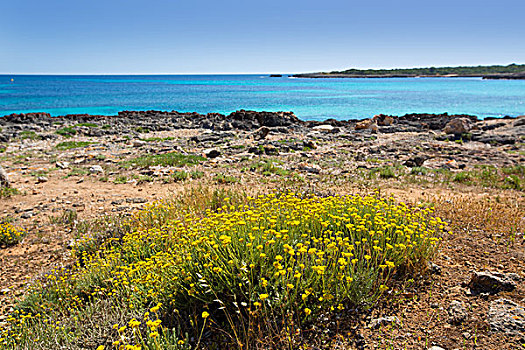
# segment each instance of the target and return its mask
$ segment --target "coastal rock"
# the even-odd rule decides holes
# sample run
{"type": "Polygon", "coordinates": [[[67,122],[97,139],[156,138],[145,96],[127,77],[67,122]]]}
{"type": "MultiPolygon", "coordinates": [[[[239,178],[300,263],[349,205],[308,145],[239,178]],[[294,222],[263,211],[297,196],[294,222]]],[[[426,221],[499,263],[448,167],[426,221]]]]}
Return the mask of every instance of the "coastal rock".
{"type": "Polygon", "coordinates": [[[525,308],[522,306],[508,299],[501,298],[492,302],[488,314],[488,321],[492,332],[501,332],[514,335],[525,335],[525,308]]]}
{"type": "Polygon", "coordinates": [[[443,133],[449,134],[460,135],[469,132],[471,128],[469,119],[463,118],[456,118],[447,123],[443,129],[443,133]]]}
{"type": "Polygon", "coordinates": [[[496,294],[502,291],[511,291],[516,288],[516,284],[512,277],[517,278],[513,275],[511,276],[496,272],[484,271],[486,272],[475,272],[472,276],[470,281],[468,285],[470,288],[472,294],[488,293],[489,294],[496,294]]]}
{"type": "Polygon", "coordinates": [[[391,126],[394,122],[394,118],[391,116],[380,114],[374,116],[373,121],[375,121],[378,126],[391,126]]]}
{"type": "Polygon", "coordinates": [[[355,125],[355,130],[364,130],[369,128],[373,123],[374,122],[370,119],[366,119],[359,122],[355,125]]]}
{"type": "Polygon", "coordinates": [[[11,187],[11,185],[8,178],[7,174],[1,165],[0,166],[0,187],[11,187]]]}

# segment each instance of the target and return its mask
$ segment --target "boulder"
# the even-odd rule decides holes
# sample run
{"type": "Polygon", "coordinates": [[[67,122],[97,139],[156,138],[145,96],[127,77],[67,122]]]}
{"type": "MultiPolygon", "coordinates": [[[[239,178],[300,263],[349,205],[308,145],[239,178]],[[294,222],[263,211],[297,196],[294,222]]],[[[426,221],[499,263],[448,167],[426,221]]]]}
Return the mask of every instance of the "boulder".
{"type": "Polygon", "coordinates": [[[470,120],[466,118],[456,118],[447,123],[443,129],[443,132],[447,134],[462,135],[460,134],[468,133],[471,129],[470,120]]]}
{"type": "Polygon", "coordinates": [[[399,319],[395,316],[390,316],[386,317],[382,317],[374,319],[372,319],[369,325],[369,328],[376,329],[382,326],[394,324],[399,324],[399,319]]]}
{"type": "Polygon", "coordinates": [[[334,128],[332,125],[327,124],[324,124],[322,125],[315,126],[311,129],[318,131],[327,132],[331,132],[335,129],[334,128]]]}

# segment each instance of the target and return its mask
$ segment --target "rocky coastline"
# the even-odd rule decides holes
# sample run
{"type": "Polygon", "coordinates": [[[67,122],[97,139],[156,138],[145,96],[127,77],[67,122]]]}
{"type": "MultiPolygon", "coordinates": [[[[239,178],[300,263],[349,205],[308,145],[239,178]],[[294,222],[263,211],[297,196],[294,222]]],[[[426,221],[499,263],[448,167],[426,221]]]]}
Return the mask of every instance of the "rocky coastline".
{"type": "MultiPolygon", "coordinates": [[[[81,114],[53,117],[46,113],[13,114],[0,118],[0,222],[12,223],[27,233],[19,244],[0,246],[0,327],[5,321],[17,298],[22,296],[29,281],[44,276],[52,269],[72,265],[71,248],[82,233],[105,218],[131,218],[148,204],[161,199],[210,189],[225,196],[240,190],[251,195],[283,190],[315,195],[373,193],[417,206],[430,206],[451,225],[455,234],[444,236],[441,251],[424,276],[414,276],[415,283],[403,287],[403,293],[392,297],[392,304],[382,304],[357,316],[345,348],[370,349],[383,347],[383,334],[377,331],[389,327],[396,348],[421,349],[424,336],[433,345],[449,349],[458,348],[467,342],[486,349],[510,349],[523,340],[524,253],[525,116],[481,119],[472,115],[433,114],[379,115],[359,120],[302,121],[293,112],[259,112],[240,110],[228,115],[149,111],[123,111],[113,116],[81,114]]],[[[336,333],[340,324],[334,321],[327,327],[336,333]]]]}

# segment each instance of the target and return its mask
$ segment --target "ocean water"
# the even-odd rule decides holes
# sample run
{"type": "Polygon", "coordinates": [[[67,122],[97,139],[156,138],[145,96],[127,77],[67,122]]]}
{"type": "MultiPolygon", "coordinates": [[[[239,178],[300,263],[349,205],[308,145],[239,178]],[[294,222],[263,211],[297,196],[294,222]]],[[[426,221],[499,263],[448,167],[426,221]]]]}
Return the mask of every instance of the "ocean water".
{"type": "Polygon", "coordinates": [[[360,119],[380,114],[402,115],[406,113],[447,113],[473,114],[481,118],[488,117],[516,116],[525,114],[525,80],[484,80],[476,78],[421,78],[339,79],[274,78],[264,75],[186,75],[122,76],[62,76],[0,75],[0,116],[14,113],[47,112],[54,116],[81,113],[111,115],[123,110],[162,110],[206,113],[210,112],[229,113],[239,109],[247,109],[259,111],[293,111],[301,120],[348,119],[360,119]]]}

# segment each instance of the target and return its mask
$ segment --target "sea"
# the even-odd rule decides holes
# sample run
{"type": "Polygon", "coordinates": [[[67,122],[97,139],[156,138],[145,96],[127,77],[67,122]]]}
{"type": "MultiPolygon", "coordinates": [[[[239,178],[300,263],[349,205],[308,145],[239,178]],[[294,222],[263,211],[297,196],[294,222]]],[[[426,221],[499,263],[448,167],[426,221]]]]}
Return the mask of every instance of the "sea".
{"type": "Polygon", "coordinates": [[[479,78],[360,78],[322,79],[296,78],[285,75],[281,77],[271,77],[267,75],[0,75],[0,116],[16,113],[46,112],[54,116],[73,114],[115,115],[122,110],[157,110],[206,113],[214,112],[227,114],[240,109],[260,111],[293,111],[301,120],[324,120],[330,118],[341,120],[369,118],[377,114],[402,115],[409,113],[440,113],[476,115],[481,118],[490,117],[517,116],[525,114],[525,80],[483,80],[479,78]]]}

